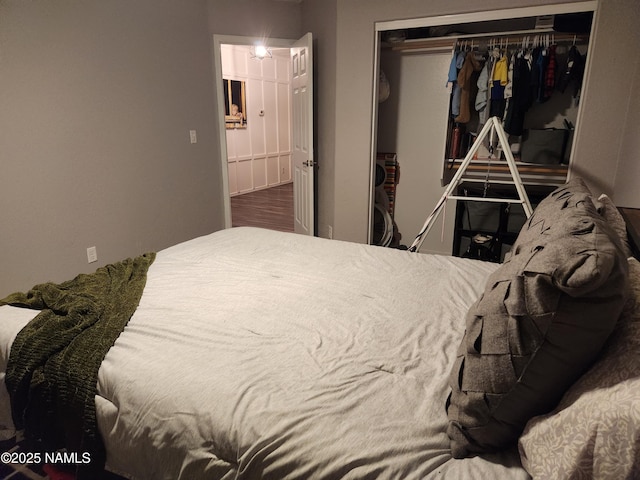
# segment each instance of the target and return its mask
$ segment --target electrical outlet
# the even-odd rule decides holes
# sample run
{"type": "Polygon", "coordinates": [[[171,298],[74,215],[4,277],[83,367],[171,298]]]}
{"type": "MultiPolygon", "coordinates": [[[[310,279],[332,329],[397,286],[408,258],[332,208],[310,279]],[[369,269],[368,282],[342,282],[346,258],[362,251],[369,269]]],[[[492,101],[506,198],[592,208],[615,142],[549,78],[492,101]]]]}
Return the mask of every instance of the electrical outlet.
{"type": "Polygon", "coordinates": [[[190,136],[190,140],[191,144],[196,144],[197,142],[197,134],[196,130],[190,130],[189,132],[190,136]]]}
{"type": "Polygon", "coordinates": [[[87,255],[88,263],[93,263],[97,261],[97,250],[95,246],[94,246],[87,248],[87,255]]]}
{"type": "Polygon", "coordinates": [[[333,239],[333,230],[331,225],[328,225],[327,231],[328,233],[328,237],[329,239],[333,239]]]}

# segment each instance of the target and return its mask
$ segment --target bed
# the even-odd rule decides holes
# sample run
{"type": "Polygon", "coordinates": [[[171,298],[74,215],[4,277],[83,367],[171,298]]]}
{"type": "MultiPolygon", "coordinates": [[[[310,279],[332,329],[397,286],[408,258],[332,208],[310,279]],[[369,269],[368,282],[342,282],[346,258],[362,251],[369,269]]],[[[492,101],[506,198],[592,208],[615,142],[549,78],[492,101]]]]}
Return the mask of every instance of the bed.
{"type": "MultiPolygon", "coordinates": [[[[570,433],[561,431],[565,422],[576,425],[575,407],[585,395],[608,394],[599,383],[604,360],[620,361],[620,348],[626,356],[622,373],[606,380],[608,390],[639,388],[640,360],[630,352],[640,341],[636,323],[640,318],[633,299],[639,295],[640,268],[636,260],[625,256],[624,243],[601,210],[597,212],[614,247],[609,253],[620,272],[607,275],[617,292],[597,348],[597,358],[582,358],[578,375],[555,396],[550,408],[522,421],[511,441],[497,448],[472,436],[473,414],[488,415],[471,402],[472,414],[465,413],[458,374],[473,325],[474,312],[488,296],[487,285],[505,266],[455,257],[428,255],[246,227],[224,230],[159,251],[149,266],[139,304],[100,364],[94,398],[97,433],[103,444],[107,470],[130,479],[429,479],[514,479],[545,478],[546,469],[553,469],[553,478],[568,478],[581,468],[610,468],[611,456],[603,467],[600,458],[620,449],[601,444],[604,427],[583,441],[592,447],[561,451],[570,433]],[[465,453],[460,455],[458,434],[468,435],[465,453]],[[567,459],[562,471],[554,455],[567,459]],[[556,438],[555,450],[542,448],[556,438]],[[487,451],[473,451],[485,444],[487,451]]],[[[13,341],[38,312],[5,304],[0,307],[0,380],[5,379],[13,341]]],[[[10,396],[3,380],[0,384],[0,432],[6,439],[16,433],[10,396]]],[[[628,432],[616,436],[617,443],[638,438],[640,407],[632,395],[624,418],[628,432]]],[[[634,441],[617,467],[628,479],[637,470],[634,441]]],[[[605,412],[617,412],[615,401],[608,397],[605,412]]],[[[594,405],[593,397],[581,409],[594,405]]],[[[534,353],[544,356],[539,344],[534,353]]]]}

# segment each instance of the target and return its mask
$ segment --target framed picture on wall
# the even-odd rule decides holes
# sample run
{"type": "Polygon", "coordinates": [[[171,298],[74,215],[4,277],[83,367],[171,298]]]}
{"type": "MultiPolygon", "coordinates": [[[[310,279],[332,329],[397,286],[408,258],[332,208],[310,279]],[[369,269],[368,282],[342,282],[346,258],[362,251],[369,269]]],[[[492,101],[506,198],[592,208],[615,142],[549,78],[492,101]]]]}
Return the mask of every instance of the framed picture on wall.
{"type": "Polygon", "coordinates": [[[225,124],[227,129],[246,128],[247,123],[246,110],[246,82],[237,80],[224,79],[225,103],[225,124]]]}

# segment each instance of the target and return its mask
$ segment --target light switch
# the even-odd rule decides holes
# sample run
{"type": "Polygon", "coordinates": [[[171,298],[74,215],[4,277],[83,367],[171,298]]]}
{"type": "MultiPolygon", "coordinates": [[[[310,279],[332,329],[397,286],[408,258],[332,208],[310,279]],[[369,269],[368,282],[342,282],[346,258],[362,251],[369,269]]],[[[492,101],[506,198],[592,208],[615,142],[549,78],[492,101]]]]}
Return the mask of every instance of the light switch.
{"type": "Polygon", "coordinates": [[[190,130],[189,132],[190,136],[190,140],[191,144],[196,144],[197,142],[197,134],[196,130],[190,130]]]}
{"type": "Polygon", "coordinates": [[[97,250],[95,246],[94,246],[87,248],[87,257],[88,263],[93,263],[97,261],[97,250]]]}

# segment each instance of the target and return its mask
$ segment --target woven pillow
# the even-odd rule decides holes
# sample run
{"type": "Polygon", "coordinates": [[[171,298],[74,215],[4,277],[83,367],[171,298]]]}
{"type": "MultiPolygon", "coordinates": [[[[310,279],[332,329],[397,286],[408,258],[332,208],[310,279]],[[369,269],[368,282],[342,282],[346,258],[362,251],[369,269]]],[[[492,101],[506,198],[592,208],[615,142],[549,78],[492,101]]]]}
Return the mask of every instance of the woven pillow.
{"type": "Polygon", "coordinates": [[[466,320],[466,329],[450,379],[451,393],[447,401],[448,427],[452,454],[456,459],[502,449],[514,444],[529,418],[552,410],[570,385],[592,364],[615,325],[624,304],[628,279],[627,262],[618,241],[611,241],[615,234],[596,210],[589,191],[581,180],[574,180],[559,188],[542,201],[522,229],[507,260],[489,277],[483,294],[469,310],[466,320]]]}

